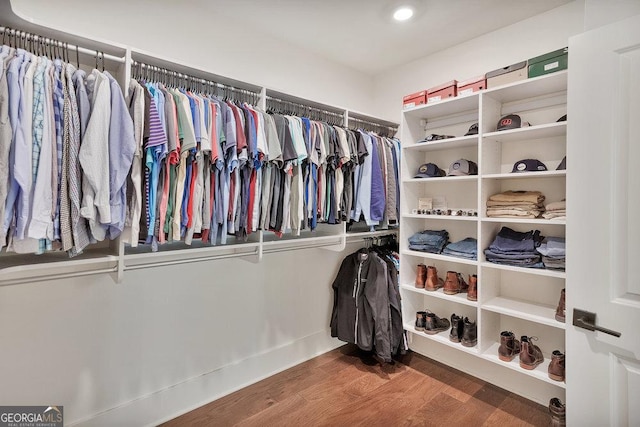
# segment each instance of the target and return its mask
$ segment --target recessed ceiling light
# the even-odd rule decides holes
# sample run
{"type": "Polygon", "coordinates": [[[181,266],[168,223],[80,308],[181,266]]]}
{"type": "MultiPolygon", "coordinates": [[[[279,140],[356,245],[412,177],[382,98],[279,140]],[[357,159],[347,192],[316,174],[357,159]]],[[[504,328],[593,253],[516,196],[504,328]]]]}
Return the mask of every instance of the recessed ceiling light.
{"type": "Polygon", "coordinates": [[[401,6],[395,10],[393,14],[393,18],[398,21],[405,21],[411,18],[414,14],[414,10],[411,8],[407,6],[401,6]]]}

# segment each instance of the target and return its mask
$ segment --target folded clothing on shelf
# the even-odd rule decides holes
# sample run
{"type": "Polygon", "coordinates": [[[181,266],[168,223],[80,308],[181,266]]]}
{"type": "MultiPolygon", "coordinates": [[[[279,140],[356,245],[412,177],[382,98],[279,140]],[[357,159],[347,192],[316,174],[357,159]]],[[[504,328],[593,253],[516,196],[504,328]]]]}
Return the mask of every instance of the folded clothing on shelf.
{"type": "Polygon", "coordinates": [[[540,245],[544,237],[540,235],[540,231],[536,230],[525,232],[518,232],[507,227],[502,227],[494,240],[488,248],[484,251],[487,261],[499,264],[523,267],[540,268],[544,267],[542,262],[540,253],[536,250],[540,245]]]}
{"type": "Polygon", "coordinates": [[[443,249],[442,254],[447,255],[468,259],[475,260],[477,259],[477,239],[469,237],[465,238],[465,239],[455,242],[450,243],[443,249]]]}
{"type": "Polygon", "coordinates": [[[487,217],[493,217],[520,218],[537,218],[545,211],[544,204],[545,197],[540,191],[506,191],[506,192],[495,194],[489,197],[487,204],[487,217]]]}
{"type": "Polygon", "coordinates": [[[545,211],[542,216],[546,219],[566,219],[566,201],[562,200],[564,201],[554,202],[550,203],[545,206],[545,211]]]}
{"type": "Polygon", "coordinates": [[[542,261],[547,269],[565,270],[566,248],[564,237],[546,237],[536,251],[542,255],[542,261]]]}
{"type": "Polygon", "coordinates": [[[419,251],[434,253],[439,254],[447,244],[449,239],[449,233],[445,230],[425,230],[414,234],[408,239],[409,243],[409,249],[419,251]]]}

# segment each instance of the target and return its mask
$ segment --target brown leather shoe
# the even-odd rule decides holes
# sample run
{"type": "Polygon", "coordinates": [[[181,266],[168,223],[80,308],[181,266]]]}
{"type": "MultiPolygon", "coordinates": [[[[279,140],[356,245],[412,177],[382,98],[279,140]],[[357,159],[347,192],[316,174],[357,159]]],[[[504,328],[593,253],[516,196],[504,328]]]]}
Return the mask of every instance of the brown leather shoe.
{"type": "Polygon", "coordinates": [[[520,363],[520,367],[527,370],[533,370],[540,364],[544,361],[544,357],[540,348],[532,343],[532,341],[536,341],[538,337],[533,337],[521,336],[520,363]]]}
{"type": "Polygon", "coordinates": [[[551,379],[555,381],[565,381],[565,355],[558,350],[554,350],[552,354],[551,362],[549,363],[548,370],[548,374],[551,379]]]}
{"type": "Polygon", "coordinates": [[[461,340],[461,344],[466,347],[474,347],[477,343],[477,326],[475,321],[473,322],[468,319],[468,317],[465,317],[463,323],[464,321],[463,330],[463,334],[461,340]]]}
{"type": "Polygon", "coordinates": [[[418,288],[424,288],[427,275],[427,269],[426,265],[422,264],[418,264],[417,267],[417,271],[416,275],[415,286],[418,288]]]}
{"type": "Polygon", "coordinates": [[[451,271],[447,271],[447,277],[445,281],[443,290],[445,294],[449,295],[453,295],[459,293],[468,291],[468,284],[464,280],[463,276],[459,273],[451,271]]]}
{"type": "Polygon", "coordinates": [[[559,302],[556,311],[555,317],[557,321],[565,323],[565,289],[562,289],[559,302]]]}
{"type": "Polygon", "coordinates": [[[427,266],[427,276],[425,284],[425,289],[429,291],[435,291],[443,287],[444,283],[443,279],[438,277],[438,273],[436,267],[432,266],[427,266]]]}
{"type": "Polygon", "coordinates": [[[551,417],[551,427],[562,427],[566,425],[566,406],[557,398],[551,398],[549,405],[549,410],[551,417]]]}
{"type": "Polygon", "coordinates": [[[520,343],[515,337],[514,332],[507,331],[503,331],[500,335],[500,345],[498,351],[499,359],[506,362],[510,362],[519,354],[520,350],[520,343]]]}
{"type": "Polygon", "coordinates": [[[469,275],[469,287],[467,293],[467,299],[471,301],[477,301],[477,275],[473,274],[475,275],[469,275]]]}

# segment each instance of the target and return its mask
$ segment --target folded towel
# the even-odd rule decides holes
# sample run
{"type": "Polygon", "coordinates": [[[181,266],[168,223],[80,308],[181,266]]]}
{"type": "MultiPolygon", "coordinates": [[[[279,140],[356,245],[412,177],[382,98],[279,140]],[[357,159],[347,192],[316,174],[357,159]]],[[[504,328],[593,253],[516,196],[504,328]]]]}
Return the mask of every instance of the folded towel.
{"type": "Polygon", "coordinates": [[[543,203],[546,197],[539,191],[507,191],[490,196],[489,200],[496,201],[524,202],[535,203],[543,203]]]}

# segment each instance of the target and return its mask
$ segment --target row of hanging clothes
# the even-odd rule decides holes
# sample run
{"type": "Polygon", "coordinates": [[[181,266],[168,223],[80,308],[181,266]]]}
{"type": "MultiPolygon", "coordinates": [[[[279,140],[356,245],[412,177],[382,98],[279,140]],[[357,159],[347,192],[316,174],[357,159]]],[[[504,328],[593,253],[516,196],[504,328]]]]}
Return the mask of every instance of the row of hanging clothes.
{"type": "Polygon", "coordinates": [[[69,63],[69,49],[65,44],[3,27],[3,43],[0,52],[0,248],[19,253],[41,253],[51,250],[65,250],[71,255],[80,254],[90,243],[118,237],[124,228],[126,183],[135,149],[133,126],[122,91],[115,78],[104,70],[104,55],[96,52],[96,68],[88,73],[80,69],[76,47],[76,65],[69,63]],[[98,70],[100,61],[103,69],[98,70]]]}
{"type": "Polygon", "coordinates": [[[343,114],[268,97],[266,111],[255,106],[258,100],[257,92],[225,86],[140,63],[134,66],[134,76],[129,87],[131,112],[136,132],[137,149],[130,177],[130,189],[124,241],[134,246],[141,242],[151,244],[153,249],[166,242],[182,241],[190,246],[196,238],[207,244],[225,244],[229,235],[242,239],[259,230],[269,230],[281,237],[286,231],[298,236],[303,229],[315,230],[319,223],[335,224],[362,218],[371,226],[398,222],[399,141],[362,130],[355,131],[342,127],[343,114]]]}
{"type": "Polygon", "coordinates": [[[333,307],[330,321],[331,335],[345,342],[355,344],[362,350],[371,351],[384,362],[391,362],[393,356],[405,353],[408,348],[402,322],[401,300],[398,283],[399,260],[398,244],[394,234],[384,237],[385,243],[372,244],[372,239],[365,239],[367,246],[345,257],[332,284],[334,295],[333,307]]]}

